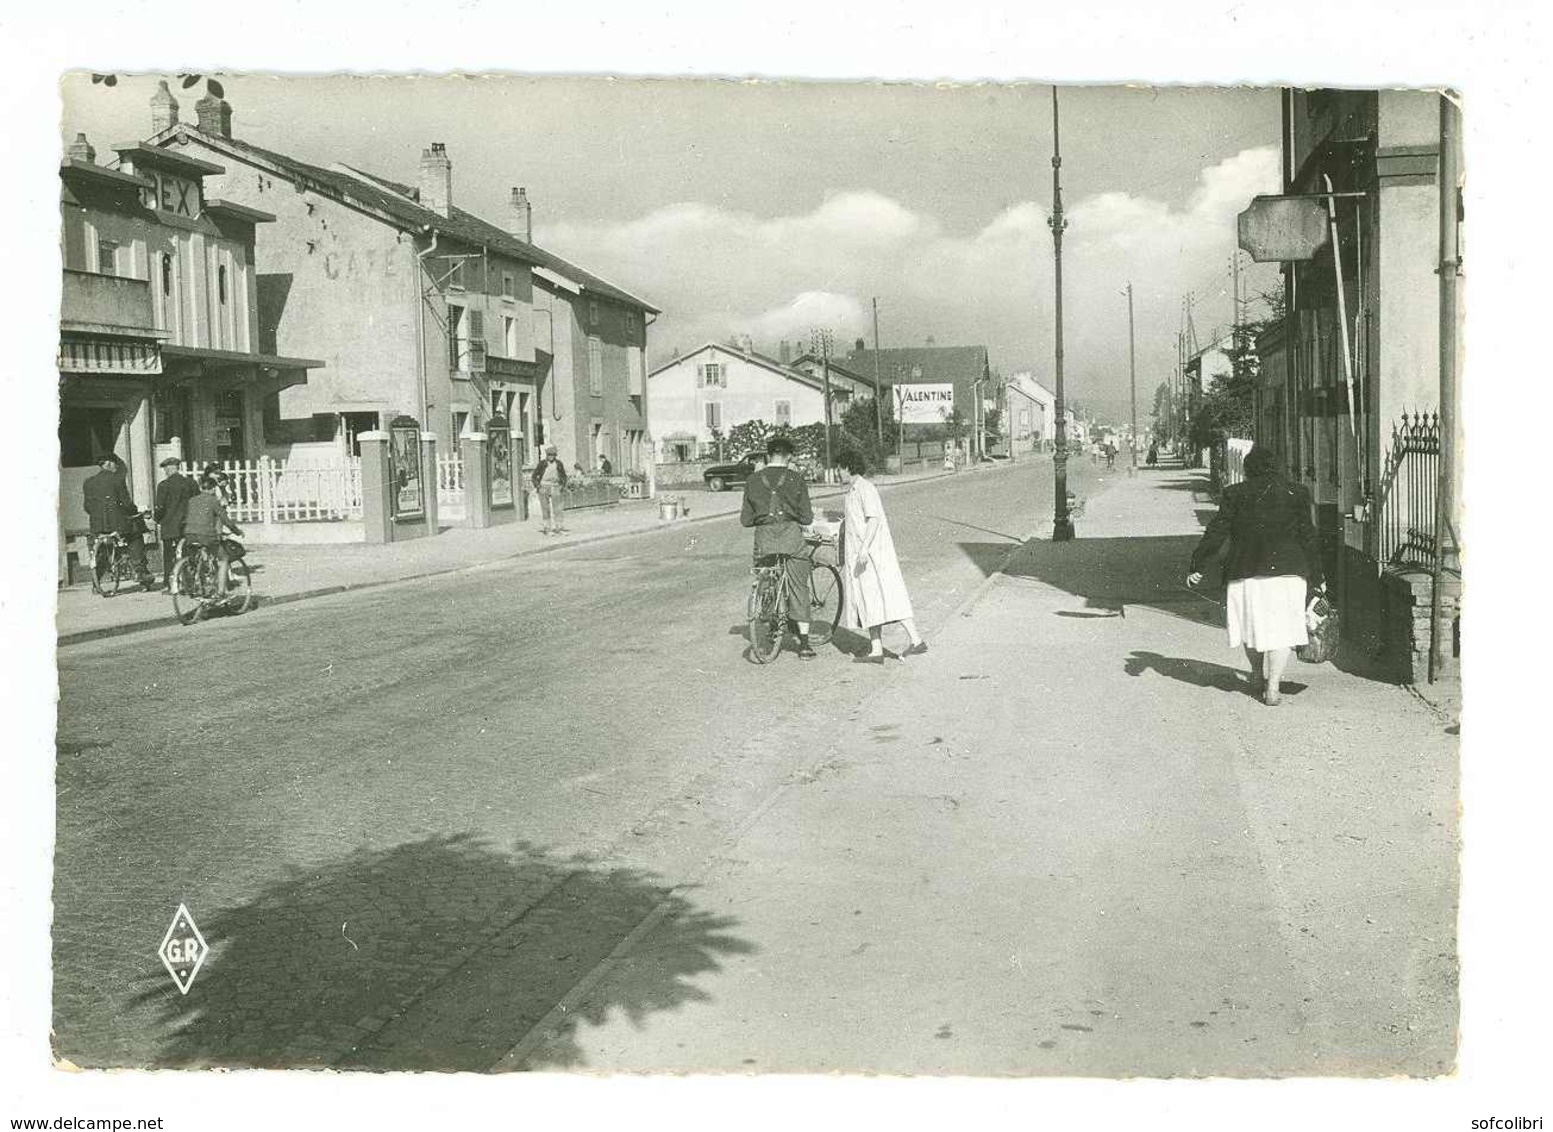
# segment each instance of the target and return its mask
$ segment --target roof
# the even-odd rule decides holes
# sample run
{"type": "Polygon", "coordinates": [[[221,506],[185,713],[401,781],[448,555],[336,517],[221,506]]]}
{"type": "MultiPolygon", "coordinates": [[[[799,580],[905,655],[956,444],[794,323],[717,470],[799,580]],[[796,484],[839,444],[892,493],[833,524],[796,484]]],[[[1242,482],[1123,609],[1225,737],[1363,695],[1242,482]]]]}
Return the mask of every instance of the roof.
{"type": "Polygon", "coordinates": [[[715,349],[731,356],[745,360],[777,373],[783,377],[817,390],[823,390],[823,381],[755,351],[716,342],[707,342],[701,346],[677,357],[651,371],[649,378],[692,358],[708,350],[715,349]]]}
{"type": "Polygon", "coordinates": [[[148,164],[168,166],[195,177],[225,173],[224,167],[204,160],[141,142],[126,142],[112,146],[121,161],[138,161],[148,164]]]}
{"type": "Polygon", "coordinates": [[[874,354],[878,354],[881,385],[891,385],[910,380],[911,369],[920,366],[923,380],[934,379],[969,383],[981,379],[987,373],[988,357],[985,346],[950,346],[942,347],[887,348],[877,351],[856,349],[846,357],[846,364],[855,372],[872,373],[874,354]]]}
{"type": "Polygon", "coordinates": [[[184,122],[161,135],[161,145],[177,137],[193,137],[215,148],[271,166],[287,178],[330,195],[349,199],[386,215],[413,229],[430,229],[473,246],[483,246],[536,267],[546,268],[576,282],[583,290],[656,314],[660,309],[597,276],[466,211],[452,205],[447,216],[419,205],[412,188],[345,165],[347,172],[322,168],[235,138],[212,135],[184,122]]]}
{"type": "Polygon", "coordinates": [[[122,187],[147,188],[154,187],[154,183],[151,179],[76,159],[70,158],[61,162],[60,169],[61,176],[71,175],[89,177],[122,187]]]}
{"type": "MultiPolygon", "coordinates": [[[[862,385],[872,386],[873,380],[872,375],[865,375],[854,368],[832,357],[827,361],[832,374],[839,374],[862,385]]],[[[787,363],[794,368],[807,363],[823,366],[827,360],[808,351],[787,363]]],[[[886,384],[881,371],[880,385],[886,384]]]]}

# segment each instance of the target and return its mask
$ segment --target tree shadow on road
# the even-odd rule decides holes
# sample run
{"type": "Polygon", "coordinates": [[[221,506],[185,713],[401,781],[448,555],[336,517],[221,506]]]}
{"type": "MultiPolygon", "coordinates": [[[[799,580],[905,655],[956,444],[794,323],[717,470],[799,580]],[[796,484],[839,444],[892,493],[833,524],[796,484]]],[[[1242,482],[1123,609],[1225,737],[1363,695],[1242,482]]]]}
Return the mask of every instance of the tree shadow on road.
{"type": "Polygon", "coordinates": [[[159,1067],[282,1067],[488,1071],[497,1068],[575,1067],[585,1062],[575,1034],[582,1024],[599,1025],[617,1009],[638,1024],[652,1014],[711,997],[693,980],[720,970],[723,957],[753,952],[755,946],[729,933],[738,921],[699,910],[683,895],[644,871],[603,867],[521,843],[505,854],[470,836],[446,836],[403,844],[384,852],[362,851],[322,867],[298,868],[247,903],[197,918],[212,951],[186,998],[160,969],[148,974],[135,1001],[155,1007],[166,1029],[153,1063],[159,1067]],[[524,1065],[497,1065],[655,910],[659,921],[651,933],[654,975],[619,990],[607,979],[569,1006],[568,1025],[524,1065]]]}

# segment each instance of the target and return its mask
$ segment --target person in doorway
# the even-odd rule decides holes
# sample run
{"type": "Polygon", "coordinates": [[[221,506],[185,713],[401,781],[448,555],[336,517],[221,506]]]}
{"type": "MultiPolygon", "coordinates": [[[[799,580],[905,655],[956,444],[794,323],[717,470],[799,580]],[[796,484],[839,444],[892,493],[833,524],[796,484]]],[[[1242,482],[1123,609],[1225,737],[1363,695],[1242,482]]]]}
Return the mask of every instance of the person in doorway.
{"type": "Polygon", "coordinates": [[[154,498],[153,518],[157,521],[162,549],[163,586],[170,590],[173,584],[172,574],[178,543],[183,536],[187,503],[200,492],[197,482],[191,477],[182,474],[180,458],[171,455],[160,462],[160,467],[171,470],[157,487],[154,498]]]}
{"type": "Polygon", "coordinates": [[[542,524],[541,534],[561,534],[564,530],[563,519],[565,506],[564,493],[568,480],[567,471],[558,456],[556,445],[546,445],[544,458],[535,468],[531,478],[540,500],[542,524]]]}
{"type": "Polygon", "coordinates": [[[229,518],[218,480],[212,475],[203,475],[198,484],[199,492],[186,502],[183,523],[183,538],[188,545],[205,547],[214,554],[218,565],[218,596],[225,597],[229,589],[229,553],[223,536],[228,531],[240,535],[244,532],[229,518]]]}
{"type": "Polygon", "coordinates": [[[1266,447],[1254,446],[1243,461],[1244,481],[1225,488],[1220,509],[1204,533],[1192,557],[1188,585],[1200,584],[1205,566],[1224,551],[1226,625],[1230,647],[1244,647],[1251,669],[1251,685],[1269,707],[1281,703],[1281,679],[1294,649],[1307,644],[1306,605],[1310,594],[1324,589],[1309,492],[1303,485],[1288,483],[1278,471],[1275,455],[1266,447]]]}
{"type": "Polygon", "coordinates": [[[853,662],[883,664],[887,654],[883,648],[882,628],[889,623],[899,623],[908,635],[909,645],[897,658],[925,653],[928,646],[915,627],[913,612],[878,489],[866,475],[866,462],[858,451],[844,452],[840,464],[850,485],[844,504],[843,543],[844,607],[850,610],[853,625],[868,631],[869,653],[855,657],[853,662]]]}
{"type": "Polygon", "coordinates": [[[95,537],[116,533],[123,541],[126,552],[140,584],[147,589],[154,588],[154,578],[148,569],[143,538],[144,524],[129,491],[126,481],[127,469],[115,454],[108,453],[99,460],[99,470],[83,483],[83,504],[88,518],[90,535],[95,537]]]}
{"type": "Polygon", "coordinates": [[[797,655],[805,660],[817,656],[809,640],[810,614],[810,564],[806,559],[795,557],[804,547],[802,528],[813,521],[813,512],[806,481],[789,463],[795,451],[792,441],[783,436],[775,436],[767,443],[767,465],[752,474],[746,483],[740,516],[741,526],[754,529],[753,551],[756,565],[773,565],[781,561],[787,580],[788,616],[798,637],[797,655]]]}
{"type": "Polygon", "coordinates": [[[599,454],[598,463],[600,474],[607,476],[612,474],[612,465],[606,454],[599,454]]]}

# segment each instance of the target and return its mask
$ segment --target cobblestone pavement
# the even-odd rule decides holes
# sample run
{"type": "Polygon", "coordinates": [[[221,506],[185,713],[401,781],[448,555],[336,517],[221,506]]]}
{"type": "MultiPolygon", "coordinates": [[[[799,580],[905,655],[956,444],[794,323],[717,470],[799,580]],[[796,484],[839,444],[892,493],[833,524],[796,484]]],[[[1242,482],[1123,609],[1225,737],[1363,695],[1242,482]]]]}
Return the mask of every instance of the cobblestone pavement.
{"type": "MultiPolygon", "coordinates": [[[[786,655],[764,669],[740,659],[749,535],[727,519],[207,622],[61,649],[54,944],[56,1055],[82,1065],[308,1065],[489,1069],[652,912],[662,975],[588,1009],[643,1019],[707,995],[699,977],[761,947],[734,917],[711,912],[678,884],[826,741],[832,729],[891,677],[847,662],[848,637],[810,664],[786,655]],[[179,994],[154,954],[179,902],[187,904],[213,949],[187,997],[179,994]]],[[[1044,462],[990,475],[961,476],[895,488],[885,496],[920,615],[930,632],[1015,546],[1049,520],[1050,467],[1044,462]]],[[[545,1065],[577,1065],[582,1054],[560,1042],[546,1049],[545,1065]]],[[[1087,493],[1101,473],[1079,465],[1073,482],[1087,493]]]]}

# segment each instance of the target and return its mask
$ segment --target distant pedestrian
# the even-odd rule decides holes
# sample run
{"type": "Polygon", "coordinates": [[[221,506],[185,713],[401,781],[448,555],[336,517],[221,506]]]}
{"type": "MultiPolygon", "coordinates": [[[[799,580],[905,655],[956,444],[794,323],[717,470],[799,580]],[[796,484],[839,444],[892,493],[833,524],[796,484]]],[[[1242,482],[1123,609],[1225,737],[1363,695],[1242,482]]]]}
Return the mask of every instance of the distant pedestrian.
{"type": "Polygon", "coordinates": [[[867,465],[861,454],[852,451],[843,454],[840,463],[850,485],[844,504],[843,553],[845,596],[844,606],[851,611],[852,625],[867,630],[870,646],[868,655],[854,658],[854,662],[882,664],[885,658],[881,631],[887,623],[901,623],[910,642],[902,657],[926,653],[928,647],[915,626],[912,606],[896,554],[889,525],[877,487],[866,477],[867,465]]]}
{"type": "Polygon", "coordinates": [[[170,590],[173,583],[172,571],[176,558],[177,545],[183,536],[187,504],[199,491],[197,481],[181,473],[181,460],[175,456],[168,456],[159,463],[161,467],[171,469],[155,490],[153,516],[157,523],[162,547],[163,585],[170,590]]]}
{"type": "Polygon", "coordinates": [[[600,454],[598,461],[600,474],[607,476],[612,474],[612,465],[606,454],[600,454]]]}
{"type": "Polygon", "coordinates": [[[1244,481],[1224,489],[1221,506],[1192,556],[1188,586],[1200,584],[1204,568],[1223,551],[1228,641],[1231,647],[1244,647],[1250,665],[1252,687],[1270,707],[1281,703],[1281,679],[1294,649],[1309,643],[1305,615],[1309,595],[1324,588],[1309,491],[1303,485],[1288,483],[1279,472],[1273,452],[1257,445],[1244,457],[1244,481]]]}
{"type": "Polygon", "coordinates": [[[1146,464],[1151,467],[1157,466],[1158,460],[1158,446],[1157,442],[1151,442],[1147,451],[1146,460],[1146,464]]]}
{"type": "Polygon", "coordinates": [[[541,534],[562,533],[565,529],[563,523],[565,506],[564,493],[568,480],[566,469],[558,456],[556,445],[546,445],[544,458],[535,468],[531,479],[540,501],[542,525],[541,534]]]}

